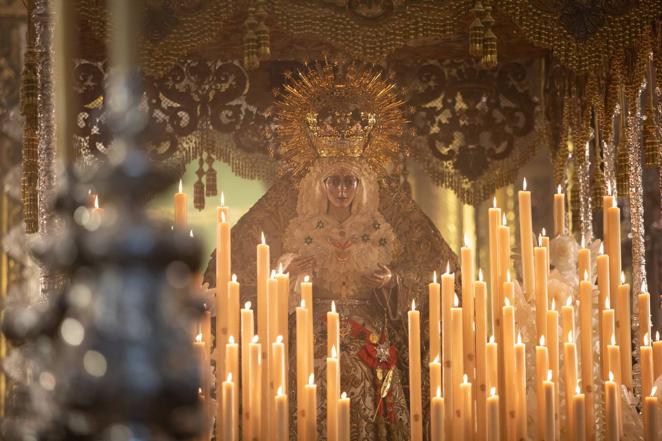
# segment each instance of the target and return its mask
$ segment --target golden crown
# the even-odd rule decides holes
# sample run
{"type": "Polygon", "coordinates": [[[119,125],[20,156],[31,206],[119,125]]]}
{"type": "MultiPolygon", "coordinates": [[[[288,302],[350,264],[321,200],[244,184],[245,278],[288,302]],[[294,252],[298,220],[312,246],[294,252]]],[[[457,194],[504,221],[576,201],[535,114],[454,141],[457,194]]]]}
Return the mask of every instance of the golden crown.
{"type": "Polygon", "coordinates": [[[406,122],[401,109],[403,103],[395,94],[395,85],[382,79],[380,74],[367,67],[354,64],[340,65],[323,62],[308,68],[285,86],[285,92],[277,105],[280,145],[280,152],[289,167],[289,171],[295,174],[304,173],[317,158],[337,157],[342,158],[363,158],[374,167],[384,168],[391,161],[398,159],[399,144],[396,138],[401,135],[406,122]]]}

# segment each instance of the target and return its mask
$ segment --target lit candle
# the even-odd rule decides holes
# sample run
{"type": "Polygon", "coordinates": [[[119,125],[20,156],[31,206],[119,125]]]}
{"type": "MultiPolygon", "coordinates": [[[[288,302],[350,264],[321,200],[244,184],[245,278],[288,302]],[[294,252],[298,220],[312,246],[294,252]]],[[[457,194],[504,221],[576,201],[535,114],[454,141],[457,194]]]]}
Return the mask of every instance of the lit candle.
{"type": "Polygon", "coordinates": [[[651,327],[650,304],[650,295],[647,291],[647,286],[644,280],[642,284],[641,293],[638,294],[638,298],[639,330],[639,342],[643,341],[645,335],[651,336],[651,327]]]}
{"type": "MultiPolygon", "coordinates": [[[[269,319],[269,308],[271,304],[269,300],[268,285],[268,281],[270,274],[270,250],[265,240],[264,233],[261,233],[261,243],[257,245],[257,307],[258,321],[257,334],[259,335],[260,341],[264,342],[262,349],[261,385],[263,393],[270,394],[270,381],[269,354],[270,346],[269,342],[273,341],[270,334],[269,319]]],[[[260,400],[262,417],[266,419],[269,417],[272,400],[271,399],[260,400]]],[[[262,424],[260,435],[262,439],[267,439],[269,434],[268,432],[269,424],[262,424]]]]}
{"type": "MultiPolygon", "coordinates": [[[[536,329],[538,338],[543,335],[546,335],[546,313],[548,309],[548,299],[547,278],[548,274],[547,267],[547,253],[546,248],[539,246],[534,249],[535,275],[536,280],[535,285],[536,319],[536,329]]],[[[543,240],[539,237],[539,243],[543,240]]]]}
{"type": "Polygon", "coordinates": [[[606,441],[619,441],[618,409],[618,400],[617,385],[614,381],[614,376],[612,372],[609,372],[609,379],[605,383],[605,396],[606,418],[606,441]]]}
{"type": "Polygon", "coordinates": [[[445,403],[446,421],[449,423],[445,425],[446,438],[450,440],[453,423],[453,398],[452,365],[452,344],[451,311],[453,303],[453,298],[455,294],[455,276],[450,271],[449,263],[447,263],[446,272],[441,276],[442,304],[442,326],[443,330],[442,335],[442,358],[443,380],[444,384],[443,389],[445,403]]]}
{"type": "MultiPolygon", "coordinates": [[[[604,244],[600,244],[599,254],[596,259],[597,269],[597,281],[599,294],[598,297],[599,319],[599,328],[601,367],[601,371],[603,380],[606,380],[607,376],[606,350],[609,336],[612,334],[604,334],[605,326],[603,322],[606,316],[603,312],[608,298],[609,298],[609,256],[604,253],[604,244]]],[[[612,312],[612,321],[613,319],[613,310],[612,312]]]]}
{"type": "Polygon", "coordinates": [[[285,348],[283,340],[283,336],[279,335],[272,344],[271,372],[272,376],[271,382],[274,386],[275,391],[280,387],[285,391],[285,385],[287,382],[287,372],[285,369],[285,348]]]}
{"type": "Polygon", "coordinates": [[[574,423],[571,403],[575,385],[577,384],[577,361],[576,344],[575,344],[572,331],[567,334],[567,340],[564,344],[564,367],[566,391],[566,403],[569,403],[566,407],[566,414],[568,425],[568,433],[572,435],[577,428],[574,423]]]}
{"type": "MultiPolygon", "coordinates": [[[[576,384],[575,393],[572,398],[573,427],[574,441],[586,441],[587,437],[586,426],[588,422],[585,413],[586,406],[585,395],[581,393],[580,387],[576,384]]],[[[590,421],[591,425],[595,424],[595,421],[590,421]]]]}
{"type": "Polygon", "coordinates": [[[486,347],[486,363],[488,368],[487,371],[487,387],[491,389],[492,388],[498,388],[498,357],[497,352],[498,348],[493,335],[491,335],[486,347]]]}
{"type": "Polygon", "coordinates": [[[544,227],[542,229],[542,233],[540,237],[540,246],[544,247],[546,252],[546,265],[547,271],[549,274],[550,258],[550,240],[549,236],[546,235],[546,231],[544,227]]]}
{"type": "Polygon", "coordinates": [[[486,364],[487,352],[487,299],[486,284],[483,280],[483,274],[480,268],[478,272],[479,280],[474,284],[475,298],[475,302],[476,326],[475,330],[476,352],[476,385],[475,389],[476,397],[476,407],[477,435],[478,441],[484,441],[486,436],[487,385],[487,371],[488,367],[486,364]]]}
{"type": "Polygon", "coordinates": [[[610,297],[612,302],[616,308],[617,320],[618,322],[618,306],[617,293],[621,272],[621,240],[620,217],[620,210],[617,206],[615,197],[612,200],[613,206],[607,206],[607,232],[605,239],[606,250],[609,257],[609,279],[610,297]]]}
{"type": "Polygon", "coordinates": [[[433,277],[433,281],[428,285],[429,311],[429,359],[439,358],[441,353],[441,317],[441,302],[440,285],[437,281],[437,274],[434,270],[433,277]]]}
{"type": "Polygon", "coordinates": [[[244,410],[242,413],[242,427],[245,428],[243,432],[245,441],[251,439],[247,436],[250,434],[248,417],[249,415],[248,408],[251,398],[250,394],[251,388],[250,384],[251,380],[251,376],[249,368],[249,359],[250,357],[249,346],[253,339],[254,335],[254,317],[250,302],[247,302],[241,312],[241,369],[242,387],[241,391],[244,410]]]}
{"type": "Polygon", "coordinates": [[[642,391],[649,391],[653,386],[654,381],[653,356],[652,348],[650,344],[650,340],[648,334],[645,334],[642,340],[643,344],[640,348],[641,377],[641,383],[642,391]]]}
{"type": "Polygon", "coordinates": [[[603,214],[603,230],[604,244],[606,249],[609,250],[608,240],[609,240],[608,212],[608,209],[614,205],[614,196],[611,195],[611,186],[609,182],[607,182],[607,195],[603,196],[603,209],[602,207],[603,214]]]}
{"type": "Polygon", "coordinates": [[[276,432],[276,441],[289,441],[288,405],[288,400],[287,396],[284,392],[282,384],[280,385],[275,396],[275,403],[276,423],[274,428],[276,432]]]}
{"type": "Polygon", "coordinates": [[[218,426],[222,427],[223,440],[236,440],[238,435],[237,430],[236,410],[234,405],[236,392],[234,383],[232,373],[228,373],[227,378],[222,384],[223,417],[222,418],[223,424],[218,426]]]}
{"type": "Polygon", "coordinates": [[[491,313],[492,332],[495,333],[495,320],[499,317],[501,304],[496,300],[499,299],[500,281],[499,276],[500,272],[498,260],[499,254],[497,230],[501,220],[501,209],[497,208],[496,197],[493,198],[493,207],[488,210],[489,228],[489,245],[490,267],[490,289],[492,308],[491,313]]]}
{"type": "Polygon", "coordinates": [[[586,243],[584,235],[582,235],[581,240],[581,246],[578,252],[578,279],[591,281],[591,269],[590,250],[586,247],[586,243]],[[588,275],[585,277],[586,273],[588,275]]]}
{"type": "Polygon", "coordinates": [[[601,313],[602,319],[601,337],[603,340],[601,343],[603,348],[601,352],[601,364],[603,376],[603,380],[606,380],[609,372],[609,363],[608,352],[609,338],[615,334],[615,323],[614,310],[611,308],[609,296],[605,300],[605,306],[601,313]]]}
{"type": "Polygon", "coordinates": [[[527,182],[525,177],[523,183],[522,190],[518,192],[519,208],[520,238],[521,255],[522,263],[523,287],[524,294],[527,299],[535,293],[534,261],[534,250],[531,207],[531,192],[527,190],[527,182]]]}
{"type": "MultiPolygon", "coordinates": [[[[235,335],[239,335],[239,330],[237,329],[230,331],[229,326],[230,315],[231,316],[228,293],[230,278],[230,254],[231,250],[230,239],[230,225],[221,213],[219,222],[216,225],[216,280],[216,335],[219,342],[226,342],[231,332],[235,335]]],[[[217,345],[215,353],[216,359],[216,389],[217,397],[221,395],[222,380],[226,378],[225,365],[225,344],[217,345]]],[[[220,412],[223,404],[221,400],[218,407],[220,412]]],[[[217,434],[221,435],[220,428],[217,428],[217,434]]]]}
{"type": "MultiPolygon", "coordinates": [[[[103,214],[104,209],[100,207],[99,199],[99,195],[95,195],[94,200],[94,204],[92,210],[92,215],[97,218],[98,221],[101,221],[101,217],[103,214]]],[[[186,223],[184,220],[184,224],[182,228],[186,228],[186,223]]]]}
{"type": "MultiPolygon", "coordinates": [[[[559,341],[558,330],[559,314],[556,308],[556,303],[554,299],[551,300],[551,308],[547,313],[547,337],[546,342],[549,353],[549,364],[552,375],[551,379],[557,386],[559,383],[559,341]]],[[[553,389],[554,401],[554,426],[556,431],[559,432],[560,428],[559,416],[558,412],[560,407],[560,402],[559,389],[556,385],[553,389]]]]}
{"type": "Polygon", "coordinates": [[[306,384],[304,393],[306,406],[305,434],[304,439],[307,441],[317,441],[317,387],[314,381],[314,374],[311,373],[307,384],[306,384]]]}
{"type": "Polygon", "coordinates": [[[451,331],[452,335],[451,342],[451,354],[452,366],[451,366],[453,402],[454,409],[453,413],[455,416],[452,420],[453,439],[462,439],[464,428],[462,417],[463,413],[463,400],[460,380],[463,376],[463,343],[462,308],[459,307],[459,298],[454,294],[454,306],[451,310],[451,331]]]}
{"type": "MultiPolygon", "coordinates": [[[[289,327],[288,323],[289,311],[289,299],[290,287],[289,274],[283,274],[282,265],[279,266],[279,271],[276,277],[277,281],[278,303],[278,320],[277,335],[281,335],[283,338],[284,348],[285,366],[286,372],[289,372],[289,327]]],[[[283,386],[284,393],[287,394],[288,388],[286,382],[283,386]]]]}
{"type": "Polygon", "coordinates": [[[223,191],[222,193],[221,191],[220,200],[220,205],[217,209],[217,222],[219,223],[223,221],[224,223],[225,221],[229,222],[229,217],[230,211],[228,206],[225,206],[224,195],[223,191]]]}
{"type": "Polygon", "coordinates": [[[441,388],[437,387],[435,394],[431,398],[431,409],[430,413],[431,423],[431,440],[444,440],[444,400],[441,395],[441,388]]]}
{"type": "MultiPolygon", "coordinates": [[[[502,312],[503,318],[503,352],[505,376],[509,383],[516,378],[515,359],[515,351],[514,308],[511,304],[509,297],[505,297],[504,300],[505,305],[502,312]]],[[[512,440],[516,439],[516,419],[517,411],[517,387],[509,386],[505,388],[506,402],[506,425],[507,439],[512,440]]],[[[513,282],[506,282],[504,285],[504,292],[506,289],[506,285],[513,282]]]]}
{"type": "Polygon", "coordinates": [[[547,379],[543,381],[542,386],[544,398],[544,419],[538,423],[544,427],[544,434],[542,439],[546,441],[552,441],[556,439],[556,401],[555,384],[552,380],[552,371],[548,370],[547,379]]]}
{"type": "Polygon", "coordinates": [[[528,439],[527,432],[527,410],[526,387],[526,363],[525,346],[522,341],[521,334],[518,332],[517,342],[515,345],[515,357],[517,392],[517,414],[516,418],[517,436],[517,440],[524,440],[528,439]]]}
{"type": "Polygon", "coordinates": [[[558,185],[557,192],[554,196],[554,208],[553,215],[554,219],[555,235],[557,236],[565,234],[565,225],[566,221],[565,216],[565,194],[561,190],[561,185],[558,185]]]}
{"type": "MultiPolygon", "coordinates": [[[[310,372],[312,372],[312,367],[314,364],[314,343],[315,339],[313,323],[314,314],[313,285],[308,275],[306,275],[300,285],[301,298],[305,300],[308,309],[306,331],[308,336],[308,349],[307,354],[308,358],[307,363],[310,372]]],[[[340,344],[337,348],[338,354],[338,359],[340,359],[340,344]]]]}
{"type": "Polygon", "coordinates": [[[463,437],[458,439],[469,441],[474,441],[474,430],[473,409],[472,386],[471,382],[468,381],[468,376],[464,373],[463,381],[460,385],[460,389],[462,398],[462,419],[461,417],[463,428],[463,437]]]}
{"type": "Polygon", "coordinates": [[[331,301],[331,310],[327,314],[327,356],[330,356],[332,346],[333,347],[340,348],[339,325],[339,315],[336,310],[335,301],[331,301]]]}
{"type": "MultiPolygon", "coordinates": [[[[226,346],[225,357],[225,363],[226,361],[225,370],[227,376],[237,380],[239,379],[239,346],[235,340],[234,336],[231,335],[228,339],[226,346]]],[[[233,404],[232,413],[235,419],[239,414],[239,404],[238,383],[236,383],[233,392],[233,404]]],[[[235,428],[235,437],[239,436],[235,428]]],[[[230,438],[222,438],[225,440],[230,440],[230,438]]],[[[225,406],[225,400],[223,405],[225,406]]]]}
{"type": "Polygon", "coordinates": [[[487,422],[488,420],[487,429],[487,441],[500,441],[500,434],[499,423],[500,419],[499,412],[499,398],[496,394],[496,388],[491,386],[490,391],[490,395],[487,400],[487,422]]]}
{"type": "Polygon", "coordinates": [[[503,304],[504,293],[502,292],[503,284],[506,280],[509,274],[511,264],[510,241],[510,230],[506,222],[505,213],[502,217],[502,225],[498,226],[497,232],[498,236],[499,256],[500,274],[500,278],[499,282],[500,286],[500,293],[501,297],[499,300],[499,305],[503,304]]]}
{"type": "Polygon", "coordinates": [[[327,358],[327,441],[338,441],[338,404],[340,385],[340,374],[336,348],[332,346],[331,356],[327,358]]]}
{"type": "Polygon", "coordinates": [[[250,379],[249,386],[250,390],[249,395],[250,397],[249,402],[247,419],[249,423],[249,439],[260,438],[261,434],[262,420],[262,353],[261,343],[259,341],[259,335],[255,335],[249,345],[249,365],[250,379]]]}
{"type": "Polygon", "coordinates": [[[545,423],[546,413],[545,395],[543,385],[549,374],[549,379],[551,382],[551,370],[549,370],[549,356],[548,349],[545,345],[545,338],[543,334],[539,340],[539,344],[536,348],[536,391],[538,411],[538,434],[539,440],[545,440],[545,432],[547,428],[545,423]]]}
{"type": "MultiPolygon", "coordinates": [[[[302,297],[300,306],[295,309],[296,325],[296,367],[297,389],[297,396],[302,398],[304,391],[304,387],[311,372],[308,363],[308,358],[307,353],[308,349],[307,318],[308,311],[306,302],[302,297]]],[[[301,437],[303,437],[306,418],[305,411],[305,404],[303,400],[297,400],[297,433],[301,437]]],[[[334,406],[328,405],[329,415],[333,414],[335,422],[334,406]]],[[[328,392],[333,392],[332,387],[332,383],[329,388],[328,392]]],[[[327,402],[332,404],[337,397],[327,402]]]]}
{"type": "Polygon", "coordinates": [[[267,320],[269,341],[266,345],[267,359],[266,367],[268,372],[268,389],[267,396],[270,398],[262,401],[267,403],[266,407],[267,411],[268,419],[266,419],[266,425],[273,427],[276,425],[276,420],[277,416],[275,407],[276,403],[275,399],[277,390],[281,383],[275,381],[275,376],[281,374],[274,371],[277,369],[273,364],[274,360],[274,345],[277,334],[279,328],[278,321],[279,310],[278,305],[278,282],[276,278],[276,271],[272,269],[270,277],[267,282],[268,316],[267,320]]]}
{"type": "Polygon", "coordinates": [[[643,412],[644,430],[644,441],[654,441],[659,440],[658,433],[658,427],[660,423],[660,419],[658,407],[658,398],[655,396],[657,391],[657,385],[651,389],[649,396],[646,396],[644,400],[643,412]]]}
{"type": "MultiPolygon", "coordinates": [[[[237,281],[237,276],[233,274],[230,281],[228,282],[227,323],[228,334],[239,336],[240,330],[240,285],[237,281]]],[[[233,378],[239,378],[237,374],[233,378]]]]}
{"type": "Polygon", "coordinates": [[[653,349],[654,369],[654,378],[659,378],[662,374],[662,342],[659,331],[656,331],[656,338],[652,345],[653,349]]]}
{"type": "Polygon", "coordinates": [[[616,318],[617,342],[621,348],[621,377],[622,384],[626,386],[630,391],[632,388],[632,362],[631,337],[630,304],[630,285],[625,283],[625,276],[621,272],[621,283],[617,288],[617,292],[616,299],[617,301],[615,310],[616,318]]]}
{"type": "Polygon", "coordinates": [[[463,333],[464,350],[463,359],[463,363],[464,371],[467,375],[470,383],[475,383],[475,343],[474,330],[475,326],[474,319],[474,301],[475,297],[474,288],[474,280],[475,276],[474,263],[474,255],[473,251],[469,246],[467,236],[464,240],[464,245],[461,249],[462,295],[463,333]]]}
{"type": "Polygon", "coordinates": [[[594,425],[595,417],[594,412],[593,355],[592,320],[593,316],[592,311],[592,302],[593,288],[589,278],[591,274],[587,271],[583,271],[584,278],[579,285],[579,317],[581,345],[581,373],[583,394],[586,407],[584,414],[586,427],[585,428],[586,435],[589,440],[594,440],[594,425]]]}
{"type": "Polygon", "coordinates": [[[348,397],[346,392],[342,392],[342,393],[338,402],[338,412],[339,416],[338,421],[339,441],[350,441],[351,426],[350,415],[350,398],[348,397]]]}
{"type": "Polygon", "coordinates": [[[441,372],[441,365],[440,361],[437,356],[434,360],[429,363],[429,373],[430,377],[429,381],[430,385],[430,397],[433,398],[436,391],[441,389],[441,383],[442,379],[441,372]]]}
{"type": "MultiPolygon", "coordinates": [[[[175,227],[180,229],[185,230],[187,226],[187,195],[183,191],[182,181],[180,179],[179,184],[178,192],[174,196],[174,223],[175,227]]],[[[98,207],[98,197],[95,201],[96,206],[98,207]]]]}
{"type": "Polygon", "coordinates": [[[566,303],[561,307],[562,335],[567,336],[571,331],[573,335],[576,333],[575,328],[574,311],[573,300],[570,294],[566,299],[566,303]]]}
{"type": "Polygon", "coordinates": [[[412,305],[411,309],[408,313],[409,357],[409,373],[410,395],[410,409],[411,441],[422,441],[423,437],[422,428],[422,407],[421,384],[421,358],[420,335],[420,311],[416,310],[415,300],[412,300],[412,305]]]}

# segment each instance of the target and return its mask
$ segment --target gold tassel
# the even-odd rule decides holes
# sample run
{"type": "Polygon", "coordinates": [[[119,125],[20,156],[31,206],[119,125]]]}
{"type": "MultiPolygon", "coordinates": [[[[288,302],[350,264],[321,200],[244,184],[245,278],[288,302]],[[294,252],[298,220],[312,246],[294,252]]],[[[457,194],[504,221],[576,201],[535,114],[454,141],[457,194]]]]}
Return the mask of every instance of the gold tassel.
{"type": "Polygon", "coordinates": [[[654,110],[649,110],[647,117],[644,121],[643,128],[643,146],[644,164],[646,167],[655,168],[660,164],[660,143],[656,134],[656,128],[654,110]]]}
{"type": "Polygon", "coordinates": [[[270,45],[270,36],[269,29],[266,24],[266,19],[268,14],[266,10],[266,0],[258,0],[257,5],[256,17],[257,17],[258,24],[255,31],[256,35],[258,48],[257,51],[259,59],[263,61],[269,58],[271,54],[270,45]]]}
{"type": "Polygon", "coordinates": [[[252,70],[259,67],[258,46],[257,36],[254,30],[257,26],[257,22],[254,17],[255,10],[251,7],[249,10],[248,16],[245,22],[246,31],[244,37],[244,67],[248,70],[252,70]]]}
{"type": "MultiPolygon", "coordinates": [[[[38,94],[37,53],[31,46],[26,52],[22,75],[21,96],[21,113],[24,119],[22,158],[22,168],[21,185],[23,205],[23,214],[26,234],[30,234],[38,232],[38,193],[37,186],[39,175],[38,152],[38,110],[37,106],[38,94]]],[[[31,35],[33,27],[31,20],[28,26],[31,35]]]]}
{"type": "Polygon", "coordinates": [[[217,173],[215,169],[210,165],[206,173],[205,178],[206,179],[205,186],[205,196],[210,197],[217,196],[218,192],[217,183],[217,173]]]}
{"type": "Polygon", "coordinates": [[[483,50],[483,38],[485,30],[481,18],[485,11],[480,1],[477,1],[472,11],[475,18],[470,26],[469,31],[470,38],[469,53],[472,56],[478,58],[482,56],[483,50]]]}
{"type": "Polygon", "coordinates": [[[628,189],[628,157],[626,140],[625,139],[626,135],[624,130],[619,137],[619,142],[617,146],[617,162],[616,166],[617,170],[616,172],[617,190],[619,196],[626,196],[628,189]]]}
{"type": "Polygon", "coordinates": [[[497,38],[491,29],[495,21],[491,15],[491,7],[488,6],[484,8],[486,12],[482,22],[485,28],[485,32],[483,36],[483,49],[481,63],[485,68],[494,68],[497,64],[497,38]]]}

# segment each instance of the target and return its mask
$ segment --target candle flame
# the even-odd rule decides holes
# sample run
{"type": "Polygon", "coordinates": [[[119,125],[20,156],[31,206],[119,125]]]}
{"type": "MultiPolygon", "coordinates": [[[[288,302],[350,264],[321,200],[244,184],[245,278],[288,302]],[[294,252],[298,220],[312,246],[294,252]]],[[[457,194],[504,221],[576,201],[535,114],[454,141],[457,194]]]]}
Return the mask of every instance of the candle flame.
{"type": "Polygon", "coordinates": [[[99,196],[97,195],[95,195],[94,204],[94,208],[99,208],[99,196]]]}
{"type": "Polygon", "coordinates": [[[478,273],[478,278],[480,282],[482,282],[484,278],[483,275],[482,269],[480,267],[478,273]]]}
{"type": "Polygon", "coordinates": [[[507,222],[505,212],[502,216],[502,225],[505,226],[507,225],[507,222]]]}
{"type": "Polygon", "coordinates": [[[232,382],[232,372],[229,372],[226,379],[227,382],[232,382]]]}
{"type": "Polygon", "coordinates": [[[276,277],[277,273],[278,272],[274,269],[271,270],[270,278],[273,279],[276,277]]]}
{"type": "Polygon", "coordinates": [[[236,274],[232,274],[231,278],[232,282],[236,283],[237,281],[237,276],[236,274]]]}
{"type": "Polygon", "coordinates": [[[511,304],[510,299],[507,297],[505,297],[504,300],[504,305],[506,306],[510,306],[511,304]]]}
{"type": "Polygon", "coordinates": [[[658,331],[656,331],[656,341],[660,341],[660,332],[658,331]]]}
{"type": "Polygon", "coordinates": [[[331,352],[331,358],[337,358],[337,351],[335,345],[332,345],[331,352]]]}
{"type": "Polygon", "coordinates": [[[257,334],[252,337],[252,343],[256,344],[259,343],[259,335],[257,334]]]}
{"type": "Polygon", "coordinates": [[[470,240],[467,234],[464,234],[463,239],[463,243],[465,248],[468,248],[470,243],[470,240]]]}
{"type": "Polygon", "coordinates": [[[573,343],[574,339],[573,341],[573,333],[571,329],[568,333],[567,342],[569,343],[573,343]]]}
{"type": "Polygon", "coordinates": [[[436,284],[437,282],[437,275],[436,271],[437,270],[433,271],[433,283],[436,284]]]}
{"type": "Polygon", "coordinates": [[[523,178],[523,182],[522,186],[524,192],[525,191],[527,190],[527,181],[525,177],[523,178]]]}
{"type": "Polygon", "coordinates": [[[278,268],[278,275],[283,275],[283,266],[282,262],[280,262],[278,268]]]}
{"type": "Polygon", "coordinates": [[[301,308],[305,308],[306,306],[305,298],[304,300],[302,297],[300,305],[301,308]]]}
{"type": "Polygon", "coordinates": [[[572,299],[570,295],[566,298],[566,306],[572,306],[572,299]]]}
{"type": "Polygon", "coordinates": [[[223,207],[224,207],[224,192],[221,192],[220,199],[220,206],[223,207]]]}
{"type": "Polygon", "coordinates": [[[456,309],[459,305],[459,299],[456,293],[454,293],[454,307],[456,307],[456,309]]]}
{"type": "Polygon", "coordinates": [[[556,306],[555,299],[552,299],[551,306],[551,310],[554,311],[556,310],[556,306]]]}
{"type": "Polygon", "coordinates": [[[493,208],[497,208],[497,199],[495,195],[493,198],[493,208]]]}
{"type": "Polygon", "coordinates": [[[438,355],[433,359],[433,363],[439,363],[440,359],[439,360],[439,355],[438,355]]]}
{"type": "Polygon", "coordinates": [[[614,379],[614,375],[612,371],[609,371],[609,381],[612,381],[613,383],[614,379]]]}
{"type": "Polygon", "coordinates": [[[226,223],[225,211],[221,211],[220,215],[221,219],[221,223],[226,223]]]}
{"type": "Polygon", "coordinates": [[[655,396],[657,392],[657,385],[656,385],[652,387],[650,394],[651,397],[655,396]]]}
{"type": "Polygon", "coordinates": [[[284,386],[280,385],[277,390],[277,396],[282,396],[284,395],[283,391],[283,387],[284,386]]]}
{"type": "Polygon", "coordinates": [[[612,200],[612,207],[615,208],[617,207],[617,201],[615,196],[612,200]]]}
{"type": "Polygon", "coordinates": [[[180,179],[179,182],[178,191],[179,193],[183,193],[183,186],[182,179],[180,179]]]}
{"type": "Polygon", "coordinates": [[[493,343],[495,342],[495,338],[494,335],[491,335],[489,338],[489,343],[493,343]]]}
{"type": "Polygon", "coordinates": [[[620,279],[621,283],[621,285],[625,284],[625,275],[623,271],[621,271],[620,279]]]}
{"type": "Polygon", "coordinates": [[[463,376],[463,383],[466,384],[468,383],[468,377],[466,373],[463,376]]]}
{"type": "Polygon", "coordinates": [[[612,189],[611,182],[609,181],[607,181],[607,193],[610,197],[612,194],[612,189]]]}
{"type": "Polygon", "coordinates": [[[588,280],[589,278],[587,270],[585,270],[583,276],[583,281],[587,282],[590,280],[588,280]]]}
{"type": "Polygon", "coordinates": [[[541,335],[539,341],[539,346],[545,346],[545,336],[543,335],[541,335]]]}
{"type": "Polygon", "coordinates": [[[599,253],[600,255],[604,255],[604,246],[602,242],[601,241],[599,248],[599,253]]]}
{"type": "Polygon", "coordinates": [[[201,395],[202,395],[202,388],[198,388],[198,394],[201,395]]]}
{"type": "Polygon", "coordinates": [[[611,338],[611,345],[614,346],[616,345],[616,342],[615,335],[616,334],[612,333],[611,338]]]}
{"type": "Polygon", "coordinates": [[[336,313],[336,308],[335,301],[332,300],[331,307],[331,312],[336,313]]]}
{"type": "Polygon", "coordinates": [[[649,337],[648,333],[645,333],[643,338],[643,342],[644,346],[648,346],[649,344],[649,337]]]}
{"type": "Polygon", "coordinates": [[[266,244],[265,236],[263,230],[261,233],[261,244],[264,245],[266,244]]]}
{"type": "Polygon", "coordinates": [[[451,262],[447,261],[446,270],[445,274],[450,274],[450,263],[451,262]]]}
{"type": "Polygon", "coordinates": [[[581,388],[580,390],[579,384],[577,384],[575,390],[575,392],[578,396],[581,392],[581,388]]]}
{"type": "Polygon", "coordinates": [[[249,310],[251,309],[251,302],[249,301],[248,300],[245,304],[245,305],[244,309],[249,310]]]}
{"type": "Polygon", "coordinates": [[[647,293],[648,291],[647,283],[645,279],[643,282],[642,280],[641,291],[643,293],[647,293]]]}
{"type": "Polygon", "coordinates": [[[496,387],[491,387],[490,390],[490,396],[494,397],[496,394],[496,387]]]}
{"type": "Polygon", "coordinates": [[[228,339],[228,344],[235,344],[235,339],[233,335],[230,335],[228,339]]]}
{"type": "Polygon", "coordinates": [[[309,283],[310,281],[310,277],[307,275],[305,275],[304,278],[304,283],[309,283]]]}
{"type": "Polygon", "coordinates": [[[562,194],[562,186],[559,184],[557,187],[557,194],[562,194]]]}
{"type": "Polygon", "coordinates": [[[542,233],[538,235],[538,246],[540,247],[544,246],[542,244],[542,233]]]}
{"type": "Polygon", "coordinates": [[[347,394],[346,392],[342,392],[341,397],[341,399],[347,399],[347,394]]]}
{"type": "Polygon", "coordinates": [[[196,343],[197,342],[201,342],[203,337],[201,333],[198,333],[195,338],[196,343]]]}
{"type": "Polygon", "coordinates": [[[522,343],[522,341],[521,332],[518,332],[517,340],[517,344],[521,345],[522,343]]]}
{"type": "Polygon", "coordinates": [[[282,335],[278,335],[276,338],[276,343],[283,343],[283,337],[282,335]]]}
{"type": "Polygon", "coordinates": [[[441,398],[441,387],[439,386],[437,386],[436,395],[437,398],[441,398]]]}
{"type": "Polygon", "coordinates": [[[415,299],[412,299],[411,308],[412,311],[415,311],[416,309],[415,299]]]}
{"type": "Polygon", "coordinates": [[[606,296],[605,303],[605,309],[610,309],[610,300],[609,295],[607,298],[606,296]]]}
{"type": "Polygon", "coordinates": [[[546,230],[543,226],[542,231],[542,236],[546,236],[546,230]]]}
{"type": "Polygon", "coordinates": [[[582,234],[581,241],[581,248],[585,248],[586,246],[585,235],[582,234]]]}
{"type": "Polygon", "coordinates": [[[553,374],[552,370],[548,370],[547,375],[547,381],[552,381],[553,375],[553,374]]]}
{"type": "Polygon", "coordinates": [[[194,234],[192,228],[189,233],[189,236],[192,238],[194,238],[194,234]]]}
{"type": "Polygon", "coordinates": [[[308,381],[308,385],[314,385],[314,373],[311,373],[309,376],[308,381]]]}

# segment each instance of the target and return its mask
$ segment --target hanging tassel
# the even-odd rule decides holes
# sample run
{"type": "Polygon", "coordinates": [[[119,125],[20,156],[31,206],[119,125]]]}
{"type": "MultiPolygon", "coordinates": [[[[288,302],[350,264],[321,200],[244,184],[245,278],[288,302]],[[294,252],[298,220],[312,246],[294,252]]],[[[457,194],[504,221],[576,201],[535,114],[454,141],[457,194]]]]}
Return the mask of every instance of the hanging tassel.
{"type": "Polygon", "coordinates": [[[206,172],[205,190],[206,188],[205,195],[208,197],[212,197],[218,195],[217,180],[217,172],[211,165],[206,172]]]}
{"type": "Polygon", "coordinates": [[[197,180],[194,184],[194,208],[200,211],[204,209],[205,205],[205,188],[201,178],[205,175],[204,168],[204,161],[201,155],[199,161],[199,166],[196,172],[197,180]]]}
{"type": "Polygon", "coordinates": [[[266,19],[268,15],[266,8],[266,0],[258,0],[257,5],[256,17],[258,22],[255,33],[256,33],[257,43],[257,53],[260,60],[263,61],[269,58],[271,54],[270,45],[270,34],[269,29],[266,24],[266,19]]]}
{"type": "Polygon", "coordinates": [[[255,10],[251,7],[249,10],[248,16],[244,24],[246,28],[246,31],[244,35],[244,67],[248,70],[252,70],[259,67],[258,46],[257,35],[256,37],[255,29],[257,25],[257,22],[254,17],[255,10]]]}
{"type": "Polygon", "coordinates": [[[469,31],[470,38],[469,53],[472,56],[478,58],[482,56],[483,50],[483,38],[485,30],[481,18],[485,11],[480,1],[477,1],[472,11],[475,18],[470,26],[469,31]]]}
{"type": "Polygon", "coordinates": [[[643,124],[643,138],[642,142],[643,148],[644,164],[646,167],[655,168],[660,164],[660,143],[657,137],[655,119],[654,108],[649,108],[647,116],[643,124]]]}
{"type": "Polygon", "coordinates": [[[487,6],[485,9],[485,17],[481,20],[485,28],[485,32],[483,36],[483,47],[481,63],[485,68],[494,68],[497,64],[497,38],[491,29],[495,21],[491,15],[491,7],[487,6]]]}

